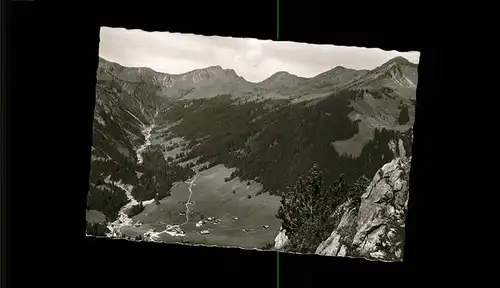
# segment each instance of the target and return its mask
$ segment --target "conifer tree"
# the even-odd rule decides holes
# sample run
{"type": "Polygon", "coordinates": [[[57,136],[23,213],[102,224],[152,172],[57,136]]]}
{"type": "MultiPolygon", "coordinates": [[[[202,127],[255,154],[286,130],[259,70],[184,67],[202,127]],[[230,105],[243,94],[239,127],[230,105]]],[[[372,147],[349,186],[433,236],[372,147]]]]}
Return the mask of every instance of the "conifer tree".
{"type": "Polygon", "coordinates": [[[318,245],[328,237],[333,230],[333,222],[330,217],[337,207],[351,197],[354,199],[358,199],[370,181],[365,177],[360,178],[354,185],[348,185],[342,174],[330,187],[324,184],[322,173],[316,164],[310,169],[306,178],[300,177],[296,183],[289,188],[287,193],[282,194],[281,204],[276,217],[282,220],[282,228],[286,229],[286,233],[290,240],[288,247],[291,251],[306,253],[314,252],[318,245]]]}

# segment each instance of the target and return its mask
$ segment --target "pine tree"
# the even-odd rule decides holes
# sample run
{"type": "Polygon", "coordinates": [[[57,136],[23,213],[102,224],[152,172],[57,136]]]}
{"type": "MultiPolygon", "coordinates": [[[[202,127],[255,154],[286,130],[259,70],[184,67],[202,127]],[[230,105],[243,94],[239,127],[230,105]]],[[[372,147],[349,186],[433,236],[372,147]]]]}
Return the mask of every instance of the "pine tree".
{"type": "Polygon", "coordinates": [[[316,163],[310,170],[306,178],[299,177],[298,181],[289,189],[287,193],[283,193],[281,201],[281,206],[278,211],[277,217],[282,220],[282,227],[287,230],[287,234],[290,240],[288,247],[291,251],[307,253],[314,252],[318,245],[329,236],[333,229],[333,224],[330,220],[331,215],[338,206],[347,200],[349,195],[359,198],[359,193],[363,190],[362,186],[367,185],[366,177],[358,181],[352,187],[348,186],[342,174],[331,186],[324,185],[323,176],[316,163]]]}
{"type": "Polygon", "coordinates": [[[369,185],[370,183],[370,179],[369,179],[364,175],[362,175],[357,181],[352,184],[349,190],[348,198],[353,201],[354,201],[355,204],[359,204],[361,200],[361,196],[369,185]]]}

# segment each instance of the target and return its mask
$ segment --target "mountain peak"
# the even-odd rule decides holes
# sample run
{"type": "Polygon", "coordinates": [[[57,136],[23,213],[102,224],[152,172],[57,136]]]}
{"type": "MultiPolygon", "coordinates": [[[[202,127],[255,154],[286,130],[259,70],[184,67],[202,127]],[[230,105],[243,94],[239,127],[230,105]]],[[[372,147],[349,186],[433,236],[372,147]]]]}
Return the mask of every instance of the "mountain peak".
{"type": "Polygon", "coordinates": [[[291,76],[291,74],[285,71],[279,71],[271,75],[268,79],[280,77],[291,76]]]}
{"type": "Polygon", "coordinates": [[[205,69],[205,70],[220,71],[225,70],[219,65],[213,65],[215,66],[210,66],[206,68],[205,69]]]}
{"type": "Polygon", "coordinates": [[[391,59],[376,68],[370,71],[377,73],[383,72],[384,71],[388,71],[388,69],[398,69],[402,66],[418,67],[416,66],[418,65],[411,62],[405,58],[401,56],[397,56],[397,57],[391,59]]]}
{"type": "Polygon", "coordinates": [[[204,73],[212,74],[216,74],[221,72],[225,70],[221,67],[222,66],[216,65],[214,66],[210,66],[203,68],[195,69],[184,73],[179,75],[195,74],[204,73]]]}
{"type": "Polygon", "coordinates": [[[404,65],[408,65],[412,66],[415,65],[415,64],[411,62],[407,59],[401,56],[397,56],[397,57],[391,59],[382,65],[383,66],[387,66],[393,64],[404,65]]]}
{"type": "Polygon", "coordinates": [[[331,71],[338,72],[342,72],[346,70],[351,70],[343,66],[337,66],[330,70],[331,71]]]}
{"type": "Polygon", "coordinates": [[[319,79],[323,79],[330,78],[335,76],[346,72],[351,72],[356,70],[349,69],[342,66],[337,66],[329,70],[319,74],[313,78],[319,79]]]}
{"type": "Polygon", "coordinates": [[[212,74],[225,74],[228,76],[238,76],[234,69],[225,69],[220,66],[221,65],[216,65],[214,66],[210,66],[203,69],[200,69],[192,71],[192,72],[197,71],[201,71],[208,72],[212,74]]]}
{"type": "Polygon", "coordinates": [[[418,64],[414,64],[402,56],[397,57],[393,58],[381,65],[372,70],[369,70],[368,77],[364,78],[362,82],[359,82],[355,85],[370,85],[378,81],[382,81],[377,85],[395,85],[400,87],[411,88],[415,88],[418,80],[417,73],[417,69],[418,64]]]}
{"type": "Polygon", "coordinates": [[[282,71],[278,71],[270,76],[266,79],[260,82],[261,83],[281,82],[284,81],[298,81],[302,79],[304,79],[300,77],[289,73],[290,72],[282,71]]]}
{"type": "Polygon", "coordinates": [[[197,69],[178,75],[182,80],[186,80],[191,79],[192,82],[195,83],[202,81],[214,81],[218,80],[227,81],[233,81],[240,78],[233,69],[225,69],[218,65],[214,65],[216,66],[211,66],[199,69],[197,69]]]}

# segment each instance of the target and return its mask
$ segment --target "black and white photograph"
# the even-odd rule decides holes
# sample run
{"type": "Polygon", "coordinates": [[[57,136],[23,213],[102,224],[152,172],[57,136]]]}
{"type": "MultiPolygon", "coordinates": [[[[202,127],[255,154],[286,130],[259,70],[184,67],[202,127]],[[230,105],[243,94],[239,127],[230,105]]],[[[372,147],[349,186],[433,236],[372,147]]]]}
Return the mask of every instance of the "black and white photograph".
{"type": "Polygon", "coordinates": [[[96,87],[90,176],[86,212],[86,236],[155,242],[265,250],[389,261],[404,261],[405,224],[408,202],[419,56],[419,51],[388,51],[376,48],[353,47],[268,40],[160,32],[101,27],[96,87]]]}

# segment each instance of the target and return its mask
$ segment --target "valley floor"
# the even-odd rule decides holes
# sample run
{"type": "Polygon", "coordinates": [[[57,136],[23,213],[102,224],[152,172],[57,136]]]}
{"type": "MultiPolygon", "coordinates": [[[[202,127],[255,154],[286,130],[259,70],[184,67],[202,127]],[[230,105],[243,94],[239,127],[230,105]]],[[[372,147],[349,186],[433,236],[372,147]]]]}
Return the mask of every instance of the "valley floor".
{"type": "MultiPolygon", "coordinates": [[[[102,176],[105,183],[124,191],[128,201],[119,211],[118,218],[107,223],[108,232],[106,236],[111,238],[122,237],[134,239],[138,236],[148,241],[163,242],[188,242],[194,244],[201,244],[223,246],[233,246],[245,248],[261,248],[272,243],[279,231],[280,222],[275,216],[280,204],[280,197],[272,196],[267,193],[258,194],[262,189],[262,185],[256,182],[248,181],[243,182],[236,178],[226,182],[227,178],[234,172],[235,168],[228,168],[223,165],[217,165],[204,170],[200,170],[205,163],[192,167],[196,174],[193,178],[177,182],[170,189],[171,195],[164,198],[157,203],[152,199],[142,202],[145,210],[131,218],[127,214],[129,210],[140,203],[131,195],[135,186],[124,184],[124,181],[112,181],[109,176],[102,176]]],[[[148,148],[159,149],[163,152],[166,162],[169,157],[174,165],[184,166],[198,159],[184,159],[182,163],[177,163],[180,154],[188,142],[174,135],[167,140],[165,134],[175,123],[156,123],[157,111],[150,125],[142,124],[142,133],[145,139],[144,143],[135,149],[138,165],[144,163],[143,154],[148,148]],[[166,146],[176,144],[176,148],[167,150],[166,146]]],[[[101,213],[97,211],[87,212],[87,218],[93,221],[97,221],[101,213]]]]}
{"type": "Polygon", "coordinates": [[[170,242],[263,249],[280,246],[281,240],[290,238],[289,251],[315,251],[320,243],[324,243],[319,254],[344,255],[363,243],[374,243],[372,249],[365,249],[366,255],[382,255],[376,246],[390,238],[395,244],[390,256],[395,259],[404,253],[397,246],[403,243],[404,226],[399,225],[406,212],[402,199],[407,199],[407,190],[398,188],[409,173],[410,160],[406,158],[406,151],[411,152],[417,74],[416,65],[397,57],[372,70],[357,71],[338,66],[308,80],[284,73],[260,83],[250,84],[214,66],[201,74],[197,69],[191,77],[177,75],[173,77],[146,69],[125,67],[100,59],[99,63],[89,192],[87,196],[87,234],[159,242],[170,242]],[[378,176],[383,167],[400,167],[398,174],[386,172],[387,177],[378,176]],[[381,221],[393,221],[385,228],[370,224],[380,213],[381,221]],[[380,183],[372,197],[367,189],[375,190],[368,180],[373,178],[374,184],[380,183]],[[395,213],[397,205],[399,215],[388,220],[384,219],[395,213]],[[349,206],[349,213],[336,209],[349,206]],[[394,185],[390,185],[379,179],[390,179],[394,185]],[[396,206],[387,204],[389,200],[398,202],[396,206]],[[263,190],[285,197],[271,195],[263,190]],[[337,224],[349,221],[349,225],[337,224]],[[381,235],[373,235],[375,229],[381,235]]]}
{"type": "Polygon", "coordinates": [[[153,202],[145,206],[144,211],[132,218],[132,223],[123,226],[120,230],[125,236],[134,238],[138,235],[146,234],[152,241],[171,242],[187,242],[195,244],[201,244],[223,246],[234,246],[246,248],[260,248],[272,242],[279,231],[280,221],[274,216],[279,206],[280,198],[266,193],[256,195],[262,188],[260,184],[254,182],[247,186],[236,178],[227,182],[223,179],[228,176],[234,171],[220,164],[209,169],[199,172],[192,182],[181,182],[174,185],[171,190],[171,196],[164,198],[158,206],[153,202]],[[185,212],[189,210],[189,216],[187,220],[185,212]]]}

